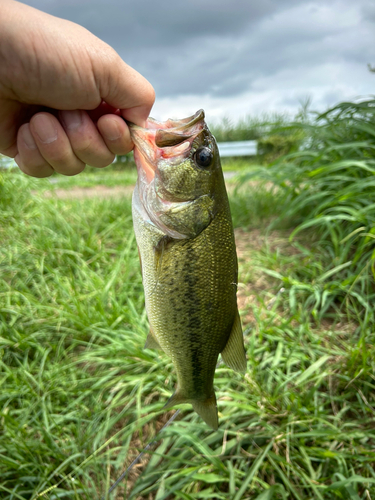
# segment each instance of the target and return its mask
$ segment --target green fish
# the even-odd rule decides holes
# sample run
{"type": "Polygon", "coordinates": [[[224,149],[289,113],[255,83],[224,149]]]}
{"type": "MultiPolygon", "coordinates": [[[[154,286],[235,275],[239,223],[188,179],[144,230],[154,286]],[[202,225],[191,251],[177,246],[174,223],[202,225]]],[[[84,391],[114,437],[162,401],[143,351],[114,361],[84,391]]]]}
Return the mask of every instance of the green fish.
{"type": "Polygon", "coordinates": [[[170,356],[177,373],[177,389],[164,408],[183,403],[191,403],[194,409],[210,427],[216,430],[219,426],[213,380],[219,354],[228,366],[241,373],[246,372],[246,361],[241,324],[237,306],[237,260],[231,215],[217,145],[204,120],[204,113],[201,109],[194,116],[181,120],[168,120],[162,123],[149,118],[146,129],[130,123],[130,132],[135,145],[134,154],[138,172],[138,179],[133,195],[133,221],[141,263],[146,309],[151,329],[144,347],[160,349],[170,356]]]}

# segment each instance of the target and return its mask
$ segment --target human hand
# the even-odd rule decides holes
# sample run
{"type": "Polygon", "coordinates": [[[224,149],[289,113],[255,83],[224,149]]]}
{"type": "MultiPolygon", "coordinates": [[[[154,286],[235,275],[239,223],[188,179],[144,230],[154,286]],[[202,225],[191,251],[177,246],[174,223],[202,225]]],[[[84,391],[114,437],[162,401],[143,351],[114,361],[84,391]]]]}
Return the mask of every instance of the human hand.
{"type": "Polygon", "coordinates": [[[112,48],[79,25],[54,17],[12,0],[1,0],[0,12],[0,153],[14,158],[23,172],[34,177],[48,177],[55,171],[67,175],[74,175],[82,171],[86,163],[99,168],[111,164],[116,154],[125,154],[134,149],[129,130],[123,118],[143,126],[154,103],[154,91],[148,81],[126,64],[112,48]],[[102,114],[111,110],[120,109],[118,113],[102,114]],[[109,105],[108,109],[103,108],[102,101],[109,105]]]}

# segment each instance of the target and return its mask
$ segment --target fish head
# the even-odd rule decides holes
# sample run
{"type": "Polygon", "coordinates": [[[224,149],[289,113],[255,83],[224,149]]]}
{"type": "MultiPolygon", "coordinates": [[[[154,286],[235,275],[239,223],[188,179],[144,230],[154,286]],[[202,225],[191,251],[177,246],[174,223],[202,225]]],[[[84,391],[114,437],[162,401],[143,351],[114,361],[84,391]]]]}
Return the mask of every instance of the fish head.
{"type": "Polygon", "coordinates": [[[149,118],[146,129],[130,123],[130,133],[135,145],[134,156],[138,171],[137,189],[138,203],[142,205],[142,210],[147,213],[149,220],[166,234],[173,238],[181,239],[195,237],[209,224],[215,215],[221,189],[225,190],[217,145],[204,120],[204,113],[202,109],[194,115],[183,120],[168,120],[162,123],[149,118]]]}

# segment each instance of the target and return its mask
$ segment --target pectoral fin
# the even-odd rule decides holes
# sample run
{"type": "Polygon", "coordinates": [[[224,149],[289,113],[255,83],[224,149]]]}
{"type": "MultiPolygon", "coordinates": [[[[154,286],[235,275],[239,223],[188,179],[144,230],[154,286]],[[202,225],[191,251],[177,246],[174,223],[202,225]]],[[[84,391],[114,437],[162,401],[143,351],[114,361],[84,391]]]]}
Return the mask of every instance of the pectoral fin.
{"type": "Polygon", "coordinates": [[[240,318],[239,314],[237,309],[236,316],[233,325],[230,336],[224,349],[221,353],[222,358],[225,364],[226,364],[235,371],[241,373],[245,373],[247,367],[246,360],[246,356],[244,347],[243,336],[240,318]]]}
{"type": "Polygon", "coordinates": [[[151,331],[150,331],[147,337],[146,342],[144,348],[151,349],[162,350],[162,349],[158,342],[153,335],[151,331]]]}

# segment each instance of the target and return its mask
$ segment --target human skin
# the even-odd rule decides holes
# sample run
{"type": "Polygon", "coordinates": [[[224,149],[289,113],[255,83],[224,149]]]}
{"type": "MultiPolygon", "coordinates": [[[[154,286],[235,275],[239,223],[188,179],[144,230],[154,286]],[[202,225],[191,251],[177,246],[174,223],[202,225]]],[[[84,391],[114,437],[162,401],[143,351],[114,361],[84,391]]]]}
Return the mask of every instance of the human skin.
{"type": "Polygon", "coordinates": [[[148,81],[124,62],[112,48],[84,28],[74,23],[54,17],[13,0],[1,0],[0,7],[0,153],[14,158],[23,173],[36,177],[48,177],[55,171],[67,175],[79,174],[87,164],[99,168],[109,165],[117,154],[126,154],[134,148],[125,119],[142,126],[146,121],[154,102],[154,90],[148,81]],[[107,114],[103,114],[103,101],[113,108],[107,107],[107,114]],[[119,113],[108,112],[119,108],[119,113]]]}

